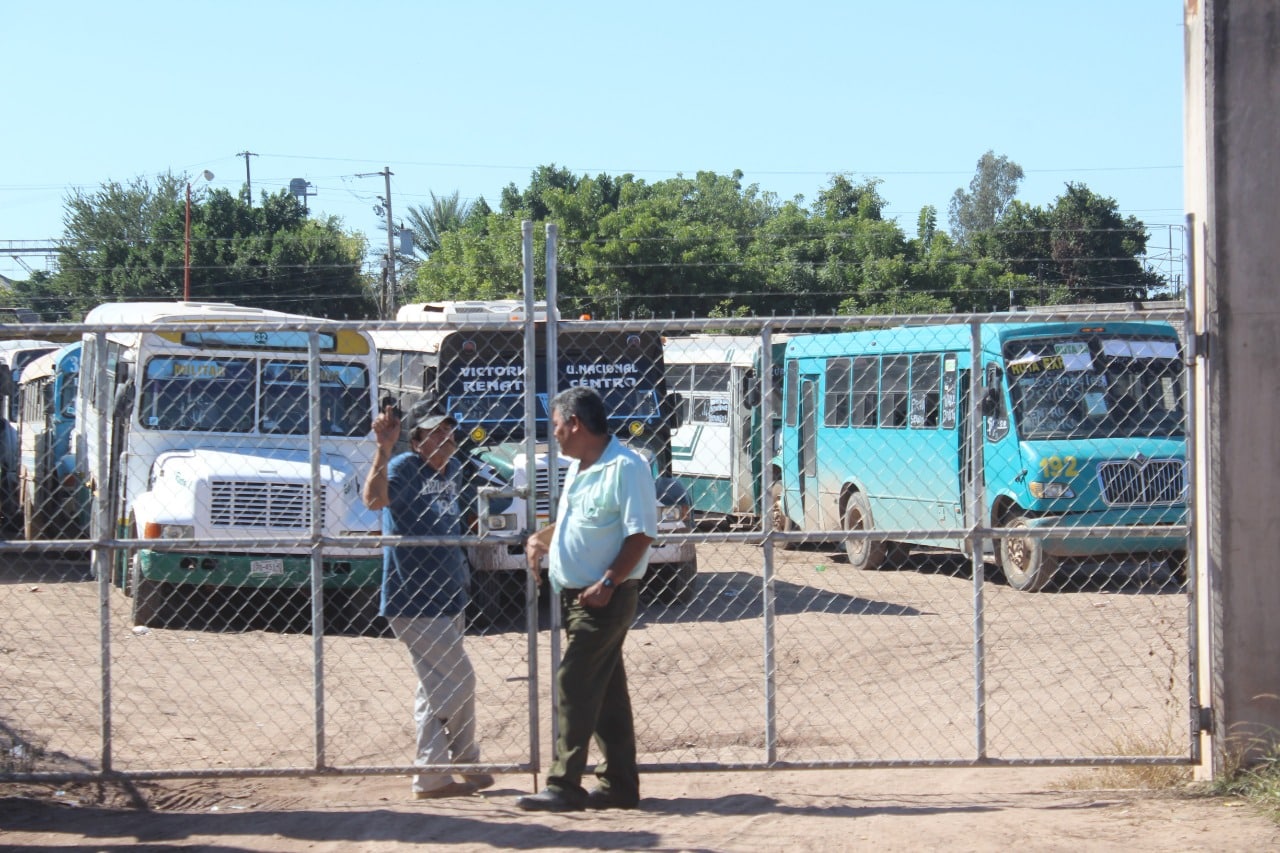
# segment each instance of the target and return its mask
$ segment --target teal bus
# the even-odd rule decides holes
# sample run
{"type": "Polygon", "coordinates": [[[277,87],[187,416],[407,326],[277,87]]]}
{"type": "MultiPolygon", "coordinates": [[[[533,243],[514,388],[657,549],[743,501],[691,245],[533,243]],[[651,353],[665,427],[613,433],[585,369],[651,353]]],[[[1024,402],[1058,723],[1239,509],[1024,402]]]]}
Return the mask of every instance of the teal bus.
{"type": "Polygon", "coordinates": [[[76,540],[88,538],[92,496],[77,473],[72,440],[76,417],[76,404],[82,343],[76,342],[42,356],[29,363],[22,373],[19,395],[19,434],[20,456],[19,490],[25,537],[28,541],[45,539],[76,540]]]}
{"type": "Polygon", "coordinates": [[[965,529],[983,525],[1037,535],[1008,535],[993,543],[997,567],[1012,587],[1029,592],[1047,587],[1065,558],[1113,555],[1165,556],[1185,573],[1187,501],[1184,370],[1179,339],[1172,326],[1157,322],[1031,322],[976,324],[964,324],[909,327],[796,336],[786,343],[781,451],[777,459],[781,486],[776,516],[787,527],[808,531],[888,531],[884,539],[860,537],[844,540],[851,565],[875,570],[912,544],[965,550],[965,529]],[[979,393],[978,435],[970,432],[970,393],[979,393]],[[1134,534],[1094,533],[1085,528],[1148,527],[1134,534]],[[973,518],[969,496],[981,486],[981,518],[973,518]]]}

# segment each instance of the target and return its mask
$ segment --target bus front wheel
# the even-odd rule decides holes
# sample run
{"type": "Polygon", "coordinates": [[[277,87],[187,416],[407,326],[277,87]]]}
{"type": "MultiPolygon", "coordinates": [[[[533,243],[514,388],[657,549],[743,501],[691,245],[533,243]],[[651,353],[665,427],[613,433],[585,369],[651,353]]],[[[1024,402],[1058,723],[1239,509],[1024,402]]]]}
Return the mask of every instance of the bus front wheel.
{"type": "Polygon", "coordinates": [[[126,591],[132,591],[132,618],[135,626],[152,627],[166,627],[161,617],[164,606],[164,585],[160,582],[146,579],[142,575],[139,556],[135,554],[131,561],[129,582],[126,591]]]}
{"type": "MultiPolygon", "coordinates": [[[[845,549],[850,565],[855,569],[867,571],[876,571],[884,565],[887,555],[887,545],[885,541],[866,538],[858,538],[845,540],[845,549]]],[[[854,492],[848,497],[843,514],[843,526],[846,531],[855,532],[865,532],[873,529],[872,518],[869,503],[861,492],[854,492]]]]}
{"type": "MultiPolygon", "coordinates": [[[[1058,569],[1058,558],[1044,552],[1043,541],[1034,537],[1013,535],[998,541],[997,555],[1002,573],[1011,587],[1020,591],[1031,592],[1042,591],[1050,582],[1058,569]]],[[[1004,520],[1001,526],[1013,529],[1031,529],[1028,519],[1020,514],[1014,514],[1004,520]]]]}
{"type": "MultiPolygon", "coordinates": [[[[788,516],[785,510],[782,484],[776,478],[771,484],[767,504],[771,530],[781,532],[787,532],[795,530],[796,526],[788,516]]],[[[784,551],[794,547],[793,543],[783,541],[779,545],[784,551]]]]}

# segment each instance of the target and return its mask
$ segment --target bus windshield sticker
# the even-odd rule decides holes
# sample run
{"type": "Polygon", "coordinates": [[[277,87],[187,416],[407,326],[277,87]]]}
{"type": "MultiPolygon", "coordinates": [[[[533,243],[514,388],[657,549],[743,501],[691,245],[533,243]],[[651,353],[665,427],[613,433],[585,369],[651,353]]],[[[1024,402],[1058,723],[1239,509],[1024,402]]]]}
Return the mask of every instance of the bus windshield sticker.
{"type": "Polygon", "coordinates": [[[1087,344],[1082,341],[1067,341],[1054,344],[1055,353],[1063,360],[1063,369],[1070,371],[1087,371],[1093,369],[1092,360],[1087,344]]]}
{"type": "Polygon", "coordinates": [[[1177,359],[1177,343],[1171,340],[1136,340],[1107,339],[1102,342],[1102,348],[1105,355],[1116,357],[1141,358],[1154,358],[1177,359]]]}
{"type": "Polygon", "coordinates": [[[1036,353],[1032,353],[1007,363],[1007,371],[1014,376],[1019,376],[1049,371],[1061,371],[1066,369],[1065,361],[1062,355],[1042,356],[1036,353]]]}

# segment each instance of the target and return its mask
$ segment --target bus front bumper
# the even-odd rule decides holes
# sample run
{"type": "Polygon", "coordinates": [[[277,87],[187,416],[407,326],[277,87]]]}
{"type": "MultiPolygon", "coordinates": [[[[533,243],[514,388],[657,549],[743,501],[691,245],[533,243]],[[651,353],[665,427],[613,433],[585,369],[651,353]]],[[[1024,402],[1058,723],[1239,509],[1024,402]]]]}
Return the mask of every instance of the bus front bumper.
{"type": "Polygon", "coordinates": [[[1032,529],[1062,531],[1063,536],[1048,536],[1043,539],[1045,553],[1061,557],[1086,557],[1115,554],[1136,554],[1186,549],[1187,543],[1187,511],[1185,507],[1119,509],[1066,515],[1026,518],[1025,522],[1032,529]],[[1172,527],[1168,535],[1093,533],[1092,528],[1127,527],[1172,527]]]}
{"type": "MultiPolygon", "coordinates": [[[[228,553],[187,553],[142,549],[137,554],[142,576],[148,580],[177,584],[256,589],[305,589],[311,587],[311,558],[307,556],[274,556],[228,553]]],[[[371,556],[332,556],[324,558],[322,564],[322,586],[327,590],[345,590],[380,587],[383,564],[382,554],[371,556]]]]}

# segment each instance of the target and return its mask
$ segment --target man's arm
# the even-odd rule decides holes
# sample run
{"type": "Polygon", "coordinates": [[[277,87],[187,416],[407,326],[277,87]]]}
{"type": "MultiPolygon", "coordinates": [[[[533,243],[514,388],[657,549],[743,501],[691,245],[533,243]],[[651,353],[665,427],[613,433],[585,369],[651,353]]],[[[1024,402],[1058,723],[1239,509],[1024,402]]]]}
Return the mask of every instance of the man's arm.
{"type": "Polygon", "coordinates": [[[393,406],[389,406],[373,420],[372,428],[377,447],[373,463],[366,478],[362,494],[363,501],[369,509],[379,511],[390,504],[387,476],[387,468],[400,433],[400,422],[393,410],[393,406]]]}

